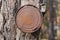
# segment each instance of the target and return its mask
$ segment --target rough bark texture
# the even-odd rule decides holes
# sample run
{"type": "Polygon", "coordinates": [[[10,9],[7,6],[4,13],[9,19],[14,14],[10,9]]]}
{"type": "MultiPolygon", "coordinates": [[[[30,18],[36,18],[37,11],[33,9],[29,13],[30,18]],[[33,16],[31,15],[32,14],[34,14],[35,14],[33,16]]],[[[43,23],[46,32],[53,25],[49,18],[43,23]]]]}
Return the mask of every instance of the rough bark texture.
{"type": "Polygon", "coordinates": [[[16,26],[15,22],[15,18],[16,12],[19,8],[19,7],[27,4],[31,4],[34,5],[39,8],[39,0],[1,0],[2,2],[0,16],[0,40],[38,40],[38,37],[39,33],[37,33],[41,31],[38,31],[31,34],[27,33],[24,33],[19,30],[16,26]]]}

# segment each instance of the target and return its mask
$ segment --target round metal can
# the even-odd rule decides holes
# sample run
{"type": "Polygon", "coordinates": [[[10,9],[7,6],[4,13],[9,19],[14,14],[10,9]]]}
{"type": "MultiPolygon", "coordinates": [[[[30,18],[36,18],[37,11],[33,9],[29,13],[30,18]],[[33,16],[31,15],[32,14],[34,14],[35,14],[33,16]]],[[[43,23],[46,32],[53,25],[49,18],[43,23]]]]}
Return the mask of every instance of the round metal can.
{"type": "Polygon", "coordinates": [[[16,24],[19,29],[24,32],[31,33],[36,31],[41,27],[43,18],[42,17],[41,13],[38,8],[32,5],[26,5],[22,7],[18,10],[16,17],[16,24]]]}

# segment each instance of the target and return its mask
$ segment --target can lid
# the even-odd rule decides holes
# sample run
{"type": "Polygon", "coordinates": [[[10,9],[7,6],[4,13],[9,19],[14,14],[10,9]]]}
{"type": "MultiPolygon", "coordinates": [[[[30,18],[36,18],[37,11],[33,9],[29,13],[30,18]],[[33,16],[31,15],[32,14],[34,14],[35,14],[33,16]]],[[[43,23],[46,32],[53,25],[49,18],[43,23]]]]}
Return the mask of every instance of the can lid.
{"type": "Polygon", "coordinates": [[[38,8],[37,8],[33,6],[29,6],[25,5],[27,6],[21,7],[21,8],[18,12],[16,16],[16,22],[17,26],[21,31],[30,33],[34,32],[40,28],[42,23],[42,17],[41,13],[38,8]]]}

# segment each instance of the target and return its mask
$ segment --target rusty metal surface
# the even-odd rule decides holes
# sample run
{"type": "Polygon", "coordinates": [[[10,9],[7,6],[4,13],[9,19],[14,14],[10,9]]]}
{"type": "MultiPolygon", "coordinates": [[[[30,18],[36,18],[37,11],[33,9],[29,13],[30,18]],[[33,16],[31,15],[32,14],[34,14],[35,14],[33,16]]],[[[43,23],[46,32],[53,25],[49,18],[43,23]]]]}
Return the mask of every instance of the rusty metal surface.
{"type": "Polygon", "coordinates": [[[41,27],[42,21],[42,16],[39,10],[40,9],[35,8],[37,7],[31,6],[25,6],[21,8],[18,12],[16,18],[16,22],[17,26],[21,31],[31,33],[37,30],[41,27]]]}

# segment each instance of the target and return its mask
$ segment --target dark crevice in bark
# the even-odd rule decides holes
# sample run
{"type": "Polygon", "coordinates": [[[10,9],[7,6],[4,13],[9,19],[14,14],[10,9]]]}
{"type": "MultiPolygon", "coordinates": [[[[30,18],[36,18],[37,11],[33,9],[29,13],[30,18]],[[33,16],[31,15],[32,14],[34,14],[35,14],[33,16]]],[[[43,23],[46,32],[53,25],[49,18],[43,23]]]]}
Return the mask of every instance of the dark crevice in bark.
{"type": "Polygon", "coordinates": [[[16,38],[13,39],[16,40],[16,38]]]}
{"type": "Polygon", "coordinates": [[[3,13],[3,33],[4,31],[4,27],[7,21],[6,22],[5,15],[3,13]]]}
{"type": "Polygon", "coordinates": [[[19,0],[19,2],[16,0],[15,5],[15,9],[13,11],[16,13],[14,15],[16,16],[21,4],[21,0],[19,0]]]}
{"type": "Polygon", "coordinates": [[[0,8],[1,10],[2,2],[2,1],[0,1],[0,8]]]}
{"type": "Polygon", "coordinates": [[[13,9],[14,13],[13,16],[15,16],[17,9],[17,0],[16,0],[15,4],[15,8],[13,9]]]}
{"type": "Polygon", "coordinates": [[[4,35],[4,40],[6,40],[6,37],[4,35]]]}
{"type": "Polygon", "coordinates": [[[7,0],[3,0],[5,1],[7,0]]]}
{"type": "Polygon", "coordinates": [[[4,16],[3,14],[3,27],[5,25],[6,21],[5,17],[4,16]]]}
{"type": "Polygon", "coordinates": [[[0,33],[1,34],[2,34],[1,30],[0,33]]]}
{"type": "Polygon", "coordinates": [[[39,40],[39,35],[41,30],[41,26],[38,30],[32,33],[31,34],[36,38],[38,39],[36,40],[39,40]]]}
{"type": "Polygon", "coordinates": [[[10,32],[11,29],[10,29],[6,27],[6,32],[10,32]]]}
{"type": "Polygon", "coordinates": [[[21,4],[21,0],[19,0],[19,7],[21,4]]]}

